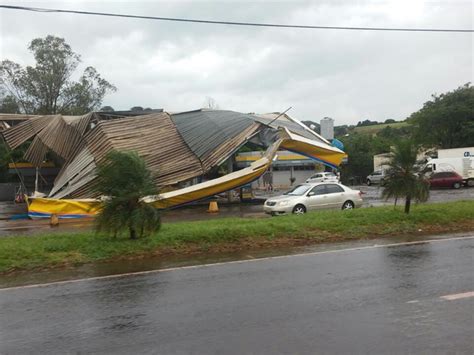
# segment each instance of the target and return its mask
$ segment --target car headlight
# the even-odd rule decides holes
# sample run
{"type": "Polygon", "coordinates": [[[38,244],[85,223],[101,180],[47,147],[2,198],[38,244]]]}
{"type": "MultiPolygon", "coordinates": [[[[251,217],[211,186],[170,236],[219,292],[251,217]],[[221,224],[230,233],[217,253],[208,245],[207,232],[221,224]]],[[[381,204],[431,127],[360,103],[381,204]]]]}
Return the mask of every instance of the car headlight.
{"type": "Polygon", "coordinates": [[[288,204],[290,202],[288,201],[281,201],[277,204],[280,206],[284,206],[288,204]]]}

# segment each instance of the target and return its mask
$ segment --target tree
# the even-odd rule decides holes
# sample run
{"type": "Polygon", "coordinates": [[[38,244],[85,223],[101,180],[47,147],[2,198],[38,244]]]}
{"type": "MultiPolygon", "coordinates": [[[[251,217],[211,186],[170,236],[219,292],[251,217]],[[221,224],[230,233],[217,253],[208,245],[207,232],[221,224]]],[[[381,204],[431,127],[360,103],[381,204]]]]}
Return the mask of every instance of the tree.
{"type": "Polygon", "coordinates": [[[159,230],[161,222],[158,210],[141,200],[145,196],[154,195],[158,193],[150,172],[146,167],[144,160],[135,152],[111,151],[106,156],[103,162],[97,166],[97,176],[96,191],[106,197],[103,207],[96,220],[96,231],[110,233],[116,236],[127,230],[131,239],[151,234],[159,230]]]}
{"type": "Polygon", "coordinates": [[[372,121],[368,119],[367,119],[363,121],[359,121],[356,126],[359,127],[364,126],[368,126],[380,124],[376,121],[372,121]]]}
{"type": "Polygon", "coordinates": [[[411,140],[400,140],[392,150],[392,156],[388,164],[387,175],[382,195],[385,199],[392,198],[405,198],[405,208],[404,210],[407,215],[410,211],[411,201],[422,202],[426,201],[429,196],[429,184],[421,173],[421,164],[417,164],[417,155],[419,151],[419,146],[415,145],[411,140]]]}
{"type": "Polygon", "coordinates": [[[407,120],[415,126],[414,136],[418,142],[431,147],[436,146],[440,148],[450,148],[474,146],[474,88],[468,83],[453,91],[438,95],[432,95],[432,100],[425,103],[421,109],[410,116],[407,120]]]}
{"type": "Polygon", "coordinates": [[[339,126],[335,126],[334,129],[334,133],[335,137],[340,137],[346,135],[349,131],[349,127],[346,125],[343,125],[339,126]]]}
{"type": "Polygon", "coordinates": [[[79,55],[73,51],[63,38],[48,35],[47,37],[34,39],[30,44],[28,48],[33,54],[36,62],[35,66],[23,67],[16,63],[7,59],[0,62],[0,86],[10,94],[23,113],[32,114],[82,114],[98,109],[105,95],[116,90],[114,86],[101,77],[94,67],[87,67],[77,82],[71,81],[71,77],[81,60],[79,55]]]}
{"type": "Polygon", "coordinates": [[[8,182],[14,180],[14,176],[8,174],[9,167],[9,163],[17,163],[23,161],[23,157],[30,143],[25,143],[18,147],[14,150],[11,151],[0,134],[0,182],[8,182]]]}
{"type": "Polygon", "coordinates": [[[386,124],[396,123],[396,120],[392,119],[387,119],[383,122],[386,124]]]}
{"type": "Polygon", "coordinates": [[[20,109],[17,102],[13,96],[11,95],[5,95],[7,96],[2,96],[0,99],[0,113],[9,113],[16,114],[20,113],[20,109]]]}
{"type": "Polygon", "coordinates": [[[104,106],[100,108],[100,111],[103,112],[113,112],[115,111],[113,107],[109,106],[104,106]]]}
{"type": "Polygon", "coordinates": [[[7,146],[4,142],[2,138],[0,136],[0,183],[3,183],[8,181],[9,180],[8,171],[8,165],[10,162],[10,152],[7,146]]]}
{"type": "Polygon", "coordinates": [[[353,133],[348,136],[340,137],[340,140],[344,143],[345,151],[348,155],[348,163],[341,166],[341,176],[346,183],[350,180],[355,183],[365,181],[365,177],[373,171],[373,156],[382,153],[386,153],[390,151],[390,142],[377,136],[366,134],[353,133]]]}
{"type": "Polygon", "coordinates": [[[388,139],[393,139],[397,133],[397,130],[389,126],[386,126],[377,133],[378,138],[379,137],[382,137],[388,139]]]}
{"type": "Polygon", "coordinates": [[[143,107],[139,106],[135,106],[131,108],[130,111],[134,112],[138,112],[143,111],[143,107]]]}

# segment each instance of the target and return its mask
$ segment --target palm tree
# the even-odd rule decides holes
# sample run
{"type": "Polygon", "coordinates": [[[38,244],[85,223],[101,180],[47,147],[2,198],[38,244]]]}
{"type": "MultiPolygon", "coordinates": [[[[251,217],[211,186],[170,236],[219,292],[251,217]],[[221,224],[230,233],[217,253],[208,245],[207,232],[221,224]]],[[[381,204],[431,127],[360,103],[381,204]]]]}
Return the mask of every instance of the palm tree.
{"type": "Polygon", "coordinates": [[[409,214],[412,199],[418,202],[423,202],[427,200],[429,196],[429,183],[421,173],[421,164],[417,164],[417,155],[419,151],[419,147],[409,140],[401,140],[392,149],[392,156],[390,160],[382,196],[386,199],[391,198],[395,198],[395,202],[398,198],[405,198],[405,213],[409,214]]]}
{"type": "Polygon", "coordinates": [[[142,158],[136,152],[110,151],[97,168],[97,182],[95,187],[97,192],[105,197],[103,207],[96,220],[96,231],[110,233],[116,236],[127,230],[131,239],[154,233],[160,229],[161,221],[158,210],[141,200],[145,196],[158,194],[158,192],[151,175],[142,158]]]}

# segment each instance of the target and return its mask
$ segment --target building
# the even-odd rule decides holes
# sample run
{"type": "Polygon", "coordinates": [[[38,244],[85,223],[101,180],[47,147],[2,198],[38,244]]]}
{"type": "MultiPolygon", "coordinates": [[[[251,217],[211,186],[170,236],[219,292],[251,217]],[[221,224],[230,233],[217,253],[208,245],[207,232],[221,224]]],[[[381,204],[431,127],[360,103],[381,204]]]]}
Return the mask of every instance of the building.
{"type": "MultiPolygon", "coordinates": [[[[383,154],[378,154],[373,156],[373,167],[374,171],[382,170],[383,171],[387,170],[389,168],[389,164],[392,157],[392,153],[381,153],[383,154]]],[[[418,162],[422,162],[427,160],[427,151],[423,150],[418,153],[417,158],[418,162]]]]}
{"type": "MultiPolygon", "coordinates": [[[[284,189],[296,184],[302,183],[317,171],[324,171],[324,166],[307,157],[288,151],[277,151],[277,158],[273,161],[271,171],[273,188],[284,189]]],[[[237,169],[248,167],[253,162],[261,158],[264,152],[262,151],[251,151],[253,152],[238,153],[235,158],[235,162],[237,169]]],[[[265,180],[263,176],[251,184],[253,189],[265,188],[265,180]]]]}
{"type": "Polygon", "coordinates": [[[376,171],[381,170],[385,170],[388,168],[388,164],[391,158],[392,154],[390,153],[381,153],[383,154],[374,155],[373,158],[373,170],[376,171]]]}
{"type": "Polygon", "coordinates": [[[321,136],[326,139],[329,140],[333,140],[334,138],[334,119],[328,117],[324,117],[320,122],[321,136]]]}

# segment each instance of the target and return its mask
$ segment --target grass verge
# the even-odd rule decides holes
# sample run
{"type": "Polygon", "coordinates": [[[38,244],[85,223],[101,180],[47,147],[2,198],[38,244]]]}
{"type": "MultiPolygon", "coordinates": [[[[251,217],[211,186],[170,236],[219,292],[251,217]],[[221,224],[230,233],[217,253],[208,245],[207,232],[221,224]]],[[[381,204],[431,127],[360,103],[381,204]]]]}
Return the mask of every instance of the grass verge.
{"type": "Polygon", "coordinates": [[[32,237],[16,236],[0,238],[0,273],[6,273],[18,270],[57,267],[123,258],[131,259],[149,256],[161,256],[165,255],[238,250],[283,245],[287,246],[317,243],[321,242],[371,238],[412,233],[437,233],[474,230],[474,201],[457,201],[459,202],[414,205],[409,215],[405,215],[401,208],[386,207],[361,209],[350,211],[325,211],[309,213],[303,216],[286,216],[264,219],[230,218],[207,221],[187,222],[164,224],[160,232],[150,237],[133,241],[128,239],[107,237],[88,232],[73,234],[45,234],[32,237]]]}

